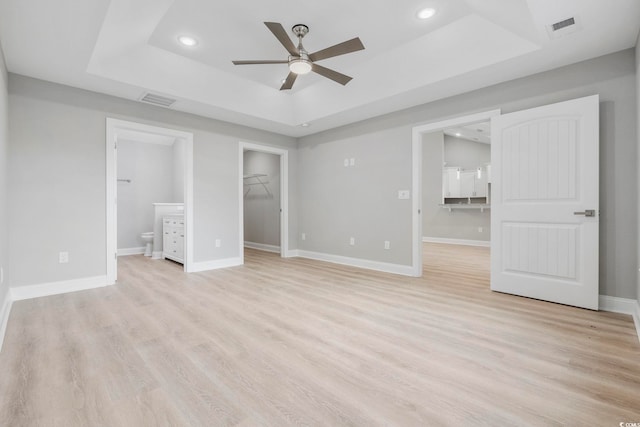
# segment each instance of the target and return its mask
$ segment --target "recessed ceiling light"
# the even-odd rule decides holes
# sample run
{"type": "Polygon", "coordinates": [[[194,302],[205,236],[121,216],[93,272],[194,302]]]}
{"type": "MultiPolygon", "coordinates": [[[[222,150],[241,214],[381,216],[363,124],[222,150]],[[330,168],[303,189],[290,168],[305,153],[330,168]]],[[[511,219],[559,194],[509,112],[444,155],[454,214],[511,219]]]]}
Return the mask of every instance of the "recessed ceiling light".
{"type": "Polygon", "coordinates": [[[183,45],[188,47],[192,47],[197,45],[198,43],[196,39],[192,37],[183,35],[178,37],[178,41],[183,45]]]}
{"type": "Polygon", "coordinates": [[[457,137],[460,137],[461,135],[461,133],[455,133],[456,138],[457,137]]]}
{"type": "Polygon", "coordinates": [[[304,127],[309,127],[309,123],[302,123],[301,126],[304,127]]]}
{"type": "Polygon", "coordinates": [[[428,19],[435,15],[436,11],[435,9],[431,8],[425,8],[418,11],[417,16],[420,19],[428,19]]]}

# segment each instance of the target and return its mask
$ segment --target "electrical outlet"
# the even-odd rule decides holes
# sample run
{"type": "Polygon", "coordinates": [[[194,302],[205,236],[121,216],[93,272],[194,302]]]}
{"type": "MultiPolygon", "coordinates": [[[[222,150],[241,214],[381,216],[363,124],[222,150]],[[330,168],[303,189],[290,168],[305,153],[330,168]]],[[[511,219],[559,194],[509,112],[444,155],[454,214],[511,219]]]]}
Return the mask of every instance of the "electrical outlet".
{"type": "Polygon", "coordinates": [[[302,233],[301,236],[301,238],[303,241],[306,240],[306,233],[302,233]]]}
{"type": "Polygon", "coordinates": [[[350,159],[346,158],[344,160],[344,167],[348,167],[349,165],[349,160],[350,159]]]}
{"type": "Polygon", "coordinates": [[[410,197],[410,190],[399,190],[398,193],[398,199],[409,199],[410,197]]]}
{"type": "Polygon", "coordinates": [[[216,248],[220,248],[221,246],[221,241],[220,239],[216,239],[215,242],[215,246],[216,248]]]}
{"type": "Polygon", "coordinates": [[[384,244],[384,248],[385,250],[389,250],[390,248],[390,241],[385,241],[384,244]]]}
{"type": "Polygon", "coordinates": [[[355,166],[355,158],[350,158],[349,163],[350,166],[355,166]]]}
{"type": "Polygon", "coordinates": [[[352,237],[350,239],[350,245],[353,246],[355,245],[355,239],[356,238],[352,237]]]}
{"type": "Polygon", "coordinates": [[[478,232],[481,233],[483,232],[483,227],[478,227],[478,232]]]}
{"type": "Polygon", "coordinates": [[[59,263],[61,264],[70,262],[69,261],[69,253],[65,251],[63,252],[59,252],[59,263]]]}

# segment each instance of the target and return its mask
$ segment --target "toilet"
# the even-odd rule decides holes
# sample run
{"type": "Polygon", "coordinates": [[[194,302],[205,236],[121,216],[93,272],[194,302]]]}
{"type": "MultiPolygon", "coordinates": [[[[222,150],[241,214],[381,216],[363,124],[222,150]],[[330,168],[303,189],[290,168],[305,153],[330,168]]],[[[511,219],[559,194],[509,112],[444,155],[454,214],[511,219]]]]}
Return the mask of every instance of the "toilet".
{"type": "Polygon", "coordinates": [[[144,256],[151,257],[152,255],[152,249],[154,236],[154,232],[145,232],[140,234],[141,240],[146,244],[146,248],[144,254],[144,256]]]}

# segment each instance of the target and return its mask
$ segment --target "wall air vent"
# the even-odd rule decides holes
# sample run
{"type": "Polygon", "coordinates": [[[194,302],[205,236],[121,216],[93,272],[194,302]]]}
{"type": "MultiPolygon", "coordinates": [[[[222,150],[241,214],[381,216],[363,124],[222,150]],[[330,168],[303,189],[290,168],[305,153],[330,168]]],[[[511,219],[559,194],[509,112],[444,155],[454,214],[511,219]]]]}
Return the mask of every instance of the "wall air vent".
{"type": "Polygon", "coordinates": [[[561,20],[547,26],[547,31],[551,39],[556,39],[563,36],[573,33],[581,29],[580,23],[577,16],[576,16],[561,20]]]}
{"type": "Polygon", "coordinates": [[[174,99],[155,94],[151,93],[145,93],[139,100],[143,102],[159,106],[169,107],[177,101],[174,99]]]}

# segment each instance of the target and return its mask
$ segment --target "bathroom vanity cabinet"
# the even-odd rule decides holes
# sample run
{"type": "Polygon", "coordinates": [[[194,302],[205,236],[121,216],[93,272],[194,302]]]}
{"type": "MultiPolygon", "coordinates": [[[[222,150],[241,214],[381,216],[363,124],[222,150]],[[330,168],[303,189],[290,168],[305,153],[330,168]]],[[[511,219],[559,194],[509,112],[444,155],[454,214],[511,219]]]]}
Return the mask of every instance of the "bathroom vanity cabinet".
{"type": "Polygon", "coordinates": [[[172,216],[163,216],[163,246],[162,259],[166,258],[184,264],[184,216],[172,215],[172,216]]]}

